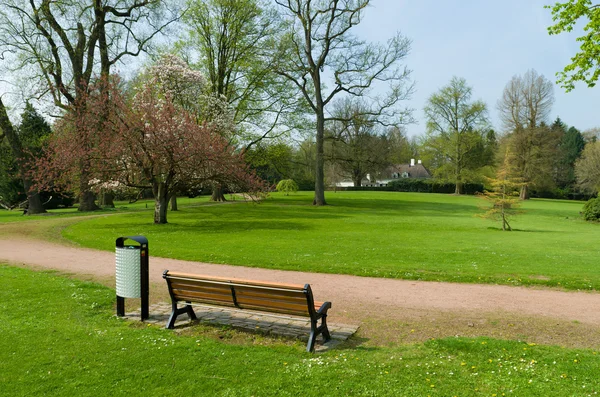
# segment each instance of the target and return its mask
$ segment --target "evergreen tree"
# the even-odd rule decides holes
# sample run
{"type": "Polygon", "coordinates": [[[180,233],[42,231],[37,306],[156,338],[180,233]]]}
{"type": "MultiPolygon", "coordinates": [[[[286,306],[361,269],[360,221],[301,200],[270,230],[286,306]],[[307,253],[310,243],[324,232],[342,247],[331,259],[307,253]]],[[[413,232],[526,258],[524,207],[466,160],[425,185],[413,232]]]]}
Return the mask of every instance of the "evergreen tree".
{"type": "Polygon", "coordinates": [[[18,129],[18,132],[23,148],[28,151],[33,155],[39,152],[45,140],[51,133],[51,127],[47,122],[36,110],[29,102],[27,102],[23,113],[21,117],[21,123],[18,129]]]}
{"type": "Polygon", "coordinates": [[[563,136],[560,143],[560,154],[559,161],[560,171],[559,178],[557,181],[558,186],[565,188],[572,187],[576,181],[575,172],[575,162],[580,157],[585,145],[585,141],[583,136],[579,130],[574,127],[570,127],[563,136]]]}

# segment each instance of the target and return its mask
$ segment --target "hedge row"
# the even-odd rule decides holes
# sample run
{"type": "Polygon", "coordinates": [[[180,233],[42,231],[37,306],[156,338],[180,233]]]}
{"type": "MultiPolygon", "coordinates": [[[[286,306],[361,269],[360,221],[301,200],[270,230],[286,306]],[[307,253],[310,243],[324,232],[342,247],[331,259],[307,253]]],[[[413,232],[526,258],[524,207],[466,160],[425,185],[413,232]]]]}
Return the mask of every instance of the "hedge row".
{"type": "MultiPolygon", "coordinates": [[[[387,191],[410,192],[435,193],[442,193],[451,194],[455,192],[455,184],[451,183],[445,183],[437,182],[431,179],[400,179],[392,181],[385,187],[351,187],[337,188],[337,190],[356,191],[387,191]]],[[[463,186],[463,193],[472,195],[484,191],[484,187],[482,184],[474,183],[465,183],[463,186]]]]}

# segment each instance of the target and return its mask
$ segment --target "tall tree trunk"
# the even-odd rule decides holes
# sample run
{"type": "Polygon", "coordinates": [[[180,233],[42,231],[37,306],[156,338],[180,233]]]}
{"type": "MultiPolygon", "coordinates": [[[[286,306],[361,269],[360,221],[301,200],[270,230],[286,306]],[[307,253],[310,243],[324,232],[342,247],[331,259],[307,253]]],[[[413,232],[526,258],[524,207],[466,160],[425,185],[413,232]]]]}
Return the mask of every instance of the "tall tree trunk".
{"type": "MultiPolygon", "coordinates": [[[[461,182],[461,174],[462,168],[459,162],[456,166],[455,173],[456,182],[455,185],[455,195],[459,195],[463,194],[463,182],[461,182]]],[[[457,150],[457,151],[460,150],[460,146],[457,150]]]]}
{"type": "Polygon", "coordinates": [[[105,208],[115,208],[114,199],[114,194],[111,192],[103,192],[99,195],[98,199],[98,203],[100,207],[105,208]]]}
{"type": "Polygon", "coordinates": [[[324,117],[322,105],[317,115],[317,123],[316,146],[316,157],[315,180],[315,194],[313,202],[313,205],[320,206],[326,205],[325,197],[324,174],[324,117]]]}
{"type": "Polygon", "coordinates": [[[177,196],[174,194],[173,194],[170,200],[170,206],[171,211],[178,211],[177,196]]]}
{"type": "Polygon", "coordinates": [[[527,200],[530,198],[529,193],[528,184],[523,184],[520,191],[520,199],[523,200],[527,200]]]}
{"type": "Polygon", "coordinates": [[[167,185],[163,182],[158,183],[154,183],[153,190],[155,198],[154,221],[155,224],[167,224],[167,212],[169,200],[167,185]]]}
{"type": "Polygon", "coordinates": [[[464,188],[464,184],[461,182],[457,182],[455,185],[455,194],[458,195],[462,195],[464,191],[463,186],[464,188]]]}
{"type": "Polygon", "coordinates": [[[93,192],[87,190],[81,192],[79,196],[79,202],[78,211],[83,212],[95,211],[100,208],[95,204],[95,196],[93,192]]]}
{"type": "Polygon", "coordinates": [[[16,160],[18,168],[28,200],[28,206],[27,215],[45,213],[41,199],[37,191],[31,189],[32,183],[27,174],[25,157],[19,137],[13,127],[13,126],[8,117],[5,107],[0,97],[0,129],[6,137],[11,148],[12,153],[16,160]]]}
{"type": "MultiPolygon", "coordinates": [[[[78,211],[83,212],[94,211],[99,209],[95,202],[95,197],[94,193],[90,190],[89,186],[89,182],[90,178],[86,171],[82,171],[80,178],[80,183],[79,204],[78,211]]],[[[81,170],[86,168],[81,164],[81,170]]]]}
{"type": "Polygon", "coordinates": [[[31,215],[35,214],[46,213],[47,211],[43,208],[43,204],[40,196],[38,192],[34,190],[33,192],[31,189],[31,181],[27,178],[23,178],[23,184],[27,195],[28,201],[27,215],[31,215]]]}
{"type": "Polygon", "coordinates": [[[355,187],[361,187],[362,179],[363,178],[355,176],[353,179],[353,183],[355,187]]]}
{"type": "Polygon", "coordinates": [[[213,187],[210,201],[220,202],[224,202],[227,201],[224,195],[223,190],[224,190],[222,185],[220,184],[214,184],[213,187]]]}

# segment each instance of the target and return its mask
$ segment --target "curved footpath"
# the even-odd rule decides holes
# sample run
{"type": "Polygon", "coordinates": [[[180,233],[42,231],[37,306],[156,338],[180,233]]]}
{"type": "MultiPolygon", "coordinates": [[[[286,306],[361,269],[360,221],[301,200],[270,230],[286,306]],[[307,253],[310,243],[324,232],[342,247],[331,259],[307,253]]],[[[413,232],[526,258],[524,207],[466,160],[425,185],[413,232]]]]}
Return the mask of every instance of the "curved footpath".
{"type": "MultiPolygon", "coordinates": [[[[353,276],[274,270],[193,262],[154,257],[150,257],[150,280],[154,290],[167,290],[161,275],[165,269],[209,275],[293,283],[310,283],[317,299],[331,301],[333,305],[331,316],[332,321],[359,324],[366,318],[404,319],[407,313],[425,312],[432,313],[478,313],[482,315],[501,312],[509,316],[541,316],[551,319],[562,320],[600,326],[600,293],[568,292],[496,285],[481,285],[384,279],[353,276]]],[[[0,261],[30,265],[77,274],[85,274],[107,280],[114,279],[114,253],[83,248],[72,247],[43,241],[22,239],[0,239],[0,261]]]]}

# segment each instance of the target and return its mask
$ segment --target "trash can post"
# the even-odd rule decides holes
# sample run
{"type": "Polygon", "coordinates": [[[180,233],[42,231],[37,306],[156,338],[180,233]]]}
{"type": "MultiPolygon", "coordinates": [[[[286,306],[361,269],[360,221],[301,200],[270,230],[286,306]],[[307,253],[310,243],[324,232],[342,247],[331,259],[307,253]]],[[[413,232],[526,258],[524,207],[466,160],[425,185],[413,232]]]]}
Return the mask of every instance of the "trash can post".
{"type": "Polygon", "coordinates": [[[148,240],[143,236],[128,236],[116,238],[116,292],[117,316],[121,317],[125,315],[125,298],[141,298],[141,320],[149,319],[149,261],[148,240]],[[131,240],[139,243],[139,246],[125,245],[125,240],[131,240]]]}

